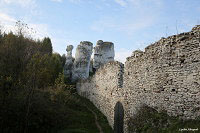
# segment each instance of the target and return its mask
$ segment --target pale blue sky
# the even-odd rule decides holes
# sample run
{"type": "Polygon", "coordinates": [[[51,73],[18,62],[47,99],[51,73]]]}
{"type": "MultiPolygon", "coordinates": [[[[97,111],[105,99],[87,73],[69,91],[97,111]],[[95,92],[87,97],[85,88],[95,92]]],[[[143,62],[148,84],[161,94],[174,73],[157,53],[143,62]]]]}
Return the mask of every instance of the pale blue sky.
{"type": "MultiPolygon", "coordinates": [[[[0,0],[0,22],[5,28],[3,29],[14,29],[15,21],[21,20],[37,31],[37,33],[33,35],[36,38],[41,38],[45,36],[49,36],[52,39],[54,51],[61,54],[65,53],[66,46],[70,44],[76,46],[81,41],[91,41],[95,46],[97,40],[111,41],[115,44],[116,58],[118,60],[124,62],[126,57],[131,55],[132,51],[139,49],[143,50],[147,46],[163,37],[175,34],[182,32],[190,31],[192,27],[200,23],[200,0],[0,0]]],[[[75,49],[72,53],[75,54],[75,49]]]]}

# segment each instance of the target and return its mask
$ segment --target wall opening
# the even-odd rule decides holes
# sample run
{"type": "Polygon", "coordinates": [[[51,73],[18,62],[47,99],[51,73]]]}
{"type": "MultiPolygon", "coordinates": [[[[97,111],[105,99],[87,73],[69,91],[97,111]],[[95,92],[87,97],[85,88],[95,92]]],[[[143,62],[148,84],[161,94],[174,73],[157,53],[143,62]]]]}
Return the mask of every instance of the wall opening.
{"type": "Polygon", "coordinates": [[[114,133],[124,133],[123,129],[124,123],[124,110],[123,106],[121,102],[117,102],[114,109],[114,133]]]}

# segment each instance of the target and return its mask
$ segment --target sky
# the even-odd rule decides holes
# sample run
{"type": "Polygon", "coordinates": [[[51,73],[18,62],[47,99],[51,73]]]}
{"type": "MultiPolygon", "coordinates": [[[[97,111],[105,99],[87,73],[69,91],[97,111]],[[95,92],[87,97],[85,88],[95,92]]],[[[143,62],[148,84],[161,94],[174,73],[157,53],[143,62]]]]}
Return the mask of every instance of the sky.
{"type": "Polygon", "coordinates": [[[15,30],[15,22],[19,20],[25,23],[36,32],[31,35],[36,39],[41,39],[45,37],[50,37],[52,41],[54,52],[57,52],[61,54],[66,54],[66,49],[67,45],[74,45],[73,55],[75,55],[76,46],[82,41],[91,41],[95,47],[97,41],[100,40],[113,42],[115,46],[115,59],[124,63],[126,59],[135,50],[142,50],[149,45],[157,41],[162,37],[166,37],[172,35],[183,32],[189,32],[195,25],[200,24],[200,0],[0,0],[0,24],[3,30],[7,32],[11,30],[15,30]]]}

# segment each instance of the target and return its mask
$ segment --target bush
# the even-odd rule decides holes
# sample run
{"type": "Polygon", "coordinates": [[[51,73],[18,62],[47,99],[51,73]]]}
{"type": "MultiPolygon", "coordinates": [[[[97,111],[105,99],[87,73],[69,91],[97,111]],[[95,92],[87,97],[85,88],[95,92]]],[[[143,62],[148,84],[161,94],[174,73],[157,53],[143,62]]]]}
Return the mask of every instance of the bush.
{"type": "Polygon", "coordinates": [[[169,116],[165,111],[159,112],[156,110],[152,108],[145,105],[144,105],[138,112],[134,117],[129,118],[128,124],[128,128],[129,132],[143,133],[144,132],[152,133],[156,132],[161,133],[175,133],[180,131],[178,130],[185,128],[190,129],[188,128],[198,129],[196,128],[200,129],[200,119],[194,120],[183,120],[176,117],[169,116]]]}

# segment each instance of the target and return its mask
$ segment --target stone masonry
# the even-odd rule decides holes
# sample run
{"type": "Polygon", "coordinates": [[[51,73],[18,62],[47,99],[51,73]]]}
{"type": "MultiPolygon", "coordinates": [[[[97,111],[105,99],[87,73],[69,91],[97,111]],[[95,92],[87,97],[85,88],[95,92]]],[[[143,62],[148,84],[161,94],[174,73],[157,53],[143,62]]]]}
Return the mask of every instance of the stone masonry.
{"type": "Polygon", "coordinates": [[[93,102],[96,107],[100,109],[100,110],[107,118],[110,125],[113,126],[113,124],[114,120],[112,116],[114,116],[114,111],[113,109],[115,105],[118,101],[121,101],[122,102],[124,97],[123,97],[122,93],[123,88],[121,88],[122,86],[122,82],[119,82],[123,80],[122,78],[124,65],[122,63],[113,61],[101,66],[96,72],[94,76],[87,78],[89,79],[84,80],[80,80],[77,84],[77,90],[78,94],[83,96],[89,99],[93,102]]]}
{"type": "Polygon", "coordinates": [[[137,50],[133,52],[132,56],[127,58],[125,65],[124,67],[122,63],[116,62],[110,62],[100,67],[93,76],[84,80],[80,80],[77,84],[77,90],[80,95],[84,96],[94,103],[102,112],[107,118],[110,124],[113,128],[114,116],[114,110],[115,104],[119,101],[123,104],[125,112],[124,124],[124,131],[127,132],[127,122],[128,118],[134,116],[143,104],[147,105],[159,111],[164,110],[171,116],[178,116],[183,119],[194,119],[200,115],[200,24],[192,29],[193,31],[171,36],[167,38],[163,38],[157,42],[145,48],[145,52],[137,50]]]}

